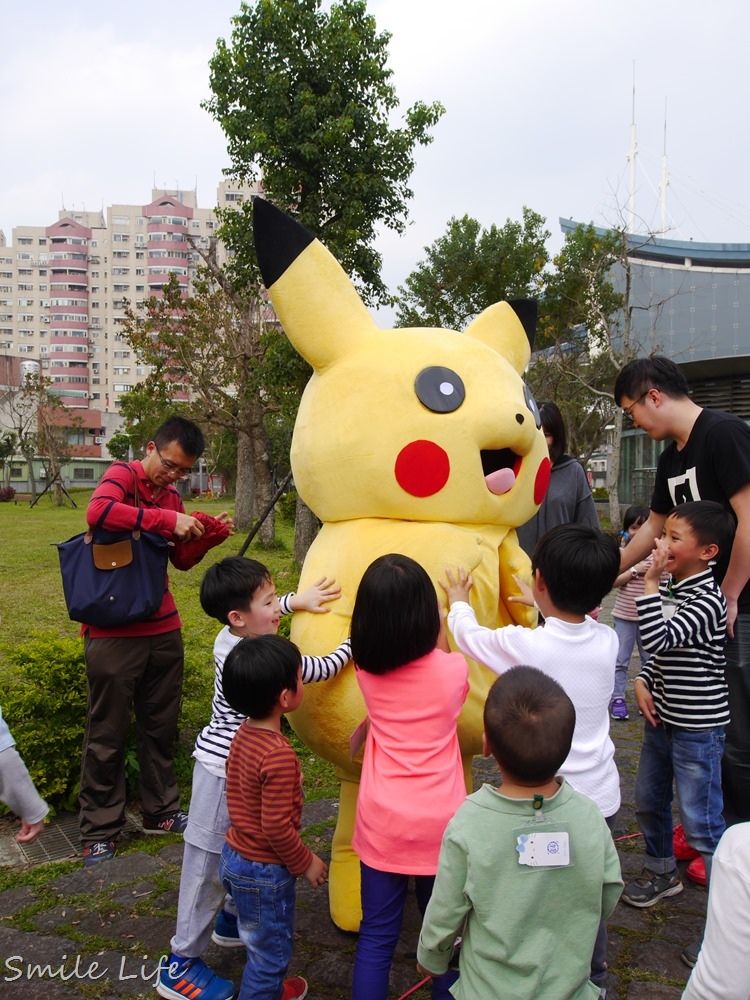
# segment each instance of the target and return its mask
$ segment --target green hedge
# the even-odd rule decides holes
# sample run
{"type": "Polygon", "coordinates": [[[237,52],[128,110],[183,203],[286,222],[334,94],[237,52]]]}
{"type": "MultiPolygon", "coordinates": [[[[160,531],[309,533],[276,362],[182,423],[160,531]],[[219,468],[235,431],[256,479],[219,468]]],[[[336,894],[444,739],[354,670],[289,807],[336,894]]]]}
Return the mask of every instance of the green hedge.
{"type": "MultiPolygon", "coordinates": [[[[2,697],[3,714],[38,791],[54,809],[72,809],[76,808],[87,699],[83,639],[40,636],[5,652],[10,667],[2,697]]],[[[189,788],[192,772],[191,758],[196,734],[209,720],[214,673],[204,657],[187,655],[185,667],[184,690],[175,762],[179,783],[184,792],[189,788]]],[[[126,773],[130,792],[136,792],[138,771],[135,730],[133,722],[126,752],[126,773]]]]}

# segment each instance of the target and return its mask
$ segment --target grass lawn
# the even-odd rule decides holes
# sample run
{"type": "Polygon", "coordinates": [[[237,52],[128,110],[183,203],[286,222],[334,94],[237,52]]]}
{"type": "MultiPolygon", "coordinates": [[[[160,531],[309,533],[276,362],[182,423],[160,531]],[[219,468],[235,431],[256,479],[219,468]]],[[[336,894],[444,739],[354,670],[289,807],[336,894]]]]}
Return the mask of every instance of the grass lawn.
{"type": "MultiPolygon", "coordinates": [[[[71,491],[76,506],[55,507],[50,497],[45,497],[32,509],[28,503],[0,503],[0,690],[14,676],[13,655],[18,646],[40,637],[76,638],[80,626],[67,617],[55,544],[85,530],[85,510],[92,491],[71,491]]],[[[191,769],[190,755],[196,734],[210,720],[213,685],[212,644],[221,625],[202,611],[199,601],[199,585],[206,567],[225,556],[237,553],[244,540],[244,534],[238,534],[208,552],[201,564],[187,572],[170,571],[170,583],[183,621],[186,652],[186,684],[183,694],[178,771],[185,800],[188,792],[191,769]]],[[[246,554],[268,565],[281,595],[296,588],[299,574],[293,560],[293,526],[277,519],[277,545],[272,551],[252,545],[246,554]]],[[[304,765],[306,794],[313,799],[339,794],[332,767],[302,748],[291,733],[304,765]]],[[[188,512],[199,509],[210,514],[233,510],[231,502],[202,500],[187,504],[188,512]]],[[[7,720],[13,732],[13,718],[7,720]]]]}

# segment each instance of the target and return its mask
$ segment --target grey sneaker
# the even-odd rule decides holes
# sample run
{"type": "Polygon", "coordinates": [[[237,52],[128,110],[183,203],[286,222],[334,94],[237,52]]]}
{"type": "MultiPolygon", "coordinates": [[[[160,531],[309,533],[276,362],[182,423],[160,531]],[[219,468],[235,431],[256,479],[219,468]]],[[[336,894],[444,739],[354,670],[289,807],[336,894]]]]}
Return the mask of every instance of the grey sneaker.
{"type": "Polygon", "coordinates": [[[683,950],[680,957],[685,964],[692,968],[695,966],[698,958],[702,943],[702,941],[694,941],[687,945],[683,950]]]}
{"type": "Polygon", "coordinates": [[[677,895],[683,891],[683,885],[677,874],[676,869],[671,872],[662,875],[656,874],[645,867],[640,875],[625,886],[621,898],[623,902],[638,908],[645,908],[654,905],[659,899],[677,895]]]}

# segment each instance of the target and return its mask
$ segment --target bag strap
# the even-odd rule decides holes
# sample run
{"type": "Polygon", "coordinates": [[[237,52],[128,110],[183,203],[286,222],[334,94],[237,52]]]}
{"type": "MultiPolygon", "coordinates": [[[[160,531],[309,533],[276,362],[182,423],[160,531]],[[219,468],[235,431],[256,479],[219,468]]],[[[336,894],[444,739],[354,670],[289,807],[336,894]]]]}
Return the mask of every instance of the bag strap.
{"type": "MultiPolygon", "coordinates": [[[[133,480],[132,484],[133,496],[133,504],[139,511],[139,513],[136,524],[132,530],[136,531],[140,530],[144,509],[140,503],[137,474],[135,468],[129,463],[122,463],[126,464],[132,473],[133,480]]],[[[94,528],[89,528],[87,534],[91,534],[95,530],[101,529],[105,519],[111,508],[111,504],[102,514],[94,528]]]]}

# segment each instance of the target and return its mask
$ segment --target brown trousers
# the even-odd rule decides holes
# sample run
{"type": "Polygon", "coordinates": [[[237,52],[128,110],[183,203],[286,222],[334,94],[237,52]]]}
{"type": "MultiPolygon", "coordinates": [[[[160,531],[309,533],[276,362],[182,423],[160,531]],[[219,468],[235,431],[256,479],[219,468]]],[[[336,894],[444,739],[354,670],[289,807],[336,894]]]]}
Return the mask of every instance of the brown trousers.
{"type": "Polygon", "coordinates": [[[179,796],[173,761],[182,689],[184,654],[181,630],[174,630],[160,635],[139,637],[95,638],[85,635],[85,654],[88,688],[88,708],[82,755],[79,826],[82,844],[114,840],[124,827],[126,797],[125,756],[133,706],[135,710],[142,814],[146,817],[162,821],[179,809],[179,796]]]}

